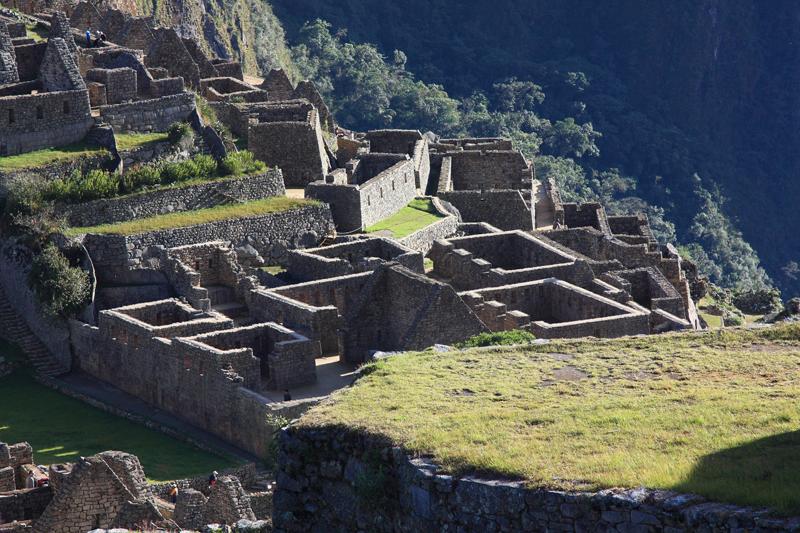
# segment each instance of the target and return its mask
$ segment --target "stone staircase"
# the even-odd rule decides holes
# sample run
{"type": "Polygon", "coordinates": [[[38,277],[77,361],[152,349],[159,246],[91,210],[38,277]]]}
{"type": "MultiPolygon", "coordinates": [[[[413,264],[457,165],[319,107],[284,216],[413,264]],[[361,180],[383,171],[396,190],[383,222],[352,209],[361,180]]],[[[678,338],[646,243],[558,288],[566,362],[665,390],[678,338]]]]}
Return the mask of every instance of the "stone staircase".
{"type": "Polygon", "coordinates": [[[2,287],[0,287],[0,336],[5,339],[18,345],[28,357],[37,374],[47,377],[54,377],[65,373],[69,370],[53,359],[45,345],[35,336],[22,319],[16,312],[8,301],[2,287]]]}

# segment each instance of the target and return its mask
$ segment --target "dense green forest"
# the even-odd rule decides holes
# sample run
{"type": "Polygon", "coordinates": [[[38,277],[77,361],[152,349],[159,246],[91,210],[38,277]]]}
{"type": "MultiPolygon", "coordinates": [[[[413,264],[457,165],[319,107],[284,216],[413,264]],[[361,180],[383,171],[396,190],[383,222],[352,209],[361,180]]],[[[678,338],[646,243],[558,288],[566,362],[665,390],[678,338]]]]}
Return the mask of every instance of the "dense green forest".
{"type": "Polygon", "coordinates": [[[342,124],[353,128],[416,127],[442,134],[509,135],[536,161],[539,176],[554,175],[570,199],[601,198],[616,212],[646,210],[663,240],[675,238],[715,282],[731,287],[762,287],[774,282],[789,295],[800,292],[800,233],[785,230],[800,224],[796,201],[800,197],[798,133],[800,61],[798,49],[800,5],[786,2],[762,3],[755,0],[649,2],[570,0],[560,2],[500,0],[492,3],[407,0],[401,3],[370,0],[274,0],[270,3],[287,32],[294,64],[301,76],[317,80],[342,124]],[[759,254],[770,276],[760,267],[759,254]]]}

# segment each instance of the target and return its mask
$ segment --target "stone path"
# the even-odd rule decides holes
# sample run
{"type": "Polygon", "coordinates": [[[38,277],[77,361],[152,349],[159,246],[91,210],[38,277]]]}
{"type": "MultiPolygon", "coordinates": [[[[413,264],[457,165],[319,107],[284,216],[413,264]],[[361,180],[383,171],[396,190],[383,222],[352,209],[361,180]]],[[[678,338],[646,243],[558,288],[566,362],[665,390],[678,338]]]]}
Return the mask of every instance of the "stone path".
{"type": "Polygon", "coordinates": [[[52,380],[61,388],[95,400],[119,410],[166,428],[195,442],[201,443],[205,446],[220,453],[232,456],[243,461],[260,463],[259,459],[253,455],[236,447],[217,436],[194,426],[144,402],[106,383],[80,372],[74,372],[52,380]]]}
{"type": "Polygon", "coordinates": [[[48,349],[33,333],[7,300],[4,291],[0,287],[0,337],[16,344],[22,349],[39,375],[50,377],[62,374],[68,371],[51,356],[48,349]]]}

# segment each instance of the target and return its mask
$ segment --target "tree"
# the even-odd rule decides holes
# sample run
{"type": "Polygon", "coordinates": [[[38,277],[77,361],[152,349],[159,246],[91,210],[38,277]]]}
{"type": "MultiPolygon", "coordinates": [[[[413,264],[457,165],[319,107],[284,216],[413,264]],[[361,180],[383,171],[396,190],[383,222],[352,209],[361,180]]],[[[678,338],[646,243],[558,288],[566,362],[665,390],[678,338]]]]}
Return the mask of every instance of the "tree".
{"type": "Polygon", "coordinates": [[[80,268],[71,266],[68,259],[63,255],[55,244],[47,243],[39,254],[34,257],[29,277],[29,282],[45,310],[52,315],[64,318],[73,317],[83,308],[89,298],[90,290],[90,283],[87,273],[80,268]]]}

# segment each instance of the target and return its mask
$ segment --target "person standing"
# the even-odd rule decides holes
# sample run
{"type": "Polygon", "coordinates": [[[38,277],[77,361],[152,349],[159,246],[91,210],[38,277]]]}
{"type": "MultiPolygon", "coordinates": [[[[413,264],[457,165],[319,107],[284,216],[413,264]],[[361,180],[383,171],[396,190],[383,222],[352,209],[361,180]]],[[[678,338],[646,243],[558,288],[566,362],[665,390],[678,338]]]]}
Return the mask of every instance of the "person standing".
{"type": "Polygon", "coordinates": [[[91,47],[92,45],[92,32],[90,28],[87,28],[85,35],[86,37],[86,41],[87,47],[91,47]]]}

